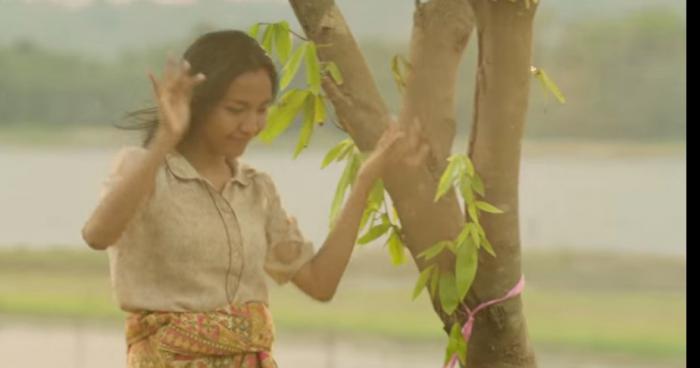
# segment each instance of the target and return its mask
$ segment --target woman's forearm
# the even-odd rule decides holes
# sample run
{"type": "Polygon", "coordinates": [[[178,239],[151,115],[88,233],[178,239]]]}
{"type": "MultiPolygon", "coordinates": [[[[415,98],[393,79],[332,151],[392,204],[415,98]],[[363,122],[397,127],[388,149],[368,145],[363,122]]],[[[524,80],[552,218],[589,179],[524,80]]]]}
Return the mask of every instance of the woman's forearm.
{"type": "Polygon", "coordinates": [[[345,204],[340,213],[335,224],[320,249],[311,261],[311,274],[318,298],[324,300],[330,300],[335,293],[340,280],[345,271],[356,241],[359,230],[359,226],[371,187],[376,179],[375,175],[360,170],[358,177],[345,204]]]}

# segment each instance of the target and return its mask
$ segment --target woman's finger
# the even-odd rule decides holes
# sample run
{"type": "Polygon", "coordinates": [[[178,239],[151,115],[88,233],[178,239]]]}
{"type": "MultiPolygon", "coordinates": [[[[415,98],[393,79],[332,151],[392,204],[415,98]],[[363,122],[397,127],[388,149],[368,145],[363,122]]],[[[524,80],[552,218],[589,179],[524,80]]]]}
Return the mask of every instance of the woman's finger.
{"type": "Polygon", "coordinates": [[[390,142],[392,144],[405,138],[406,137],[406,133],[402,131],[397,131],[397,132],[393,134],[390,138],[391,138],[390,142]]]}
{"type": "Polygon", "coordinates": [[[172,76],[172,81],[170,87],[174,93],[182,93],[185,89],[189,83],[187,83],[189,78],[189,74],[188,70],[189,68],[189,64],[186,60],[182,59],[177,61],[176,65],[174,66],[176,70],[172,76]]]}
{"type": "Polygon", "coordinates": [[[190,96],[195,86],[203,82],[206,78],[205,74],[202,73],[192,74],[192,68],[190,64],[187,60],[184,60],[183,63],[182,73],[181,74],[176,88],[183,93],[188,96],[190,96]]]}
{"type": "Polygon", "coordinates": [[[206,75],[200,72],[193,76],[189,77],[186,83],[186,88],[190,91],[196,86],[206,80],[206,75]]]}
{"type": "Polygon", "coordinates": [[[165,68],[163,79],[164,84],[169,86],[173,82],[177,75],[177,69],[178,71],[177,64],[178,64],[176,59],[172,53],[168,53],[165,68]]]}
{"type": "Polygon", "coordinates": [[[427,157],[430,151],[430,146],[426,144],[422,144],[418,149],[411,152],[407,155],[405,161],[408,165],[413,166],[417,166],[421,164],[427,157]]]}
{"type": "Polygon", "coordinates": [[[148,76],[151,82],[153,91],[155,96],[156,96],[156,99],[160,99],[160,89],[159,84],[154,75],[149,71],[148,74],[148,76]]]}
{"type": "Polygon", "coordinates": [[[398,131],[388,137],[387,141],[384,148],[384,154],[388,156],[391,159],[400,157],[404,155],[403,144],[402,140],[406,139],[406,134],[402,131],[398,131]]]}
{"type": "Polygon", "coordinates": [[[395,120],[391,120],[388,125],[387,128],[387,130],[389,133],[393,133],[398,131],[401,130],[400,124],[395,120]]]}
{"type": "Polygon", "coordinates": [[[392,128],[391,123],[390,121],[386,128],[384,131],[379,138],[379,139],[376,144],[376,147],[379,148],[385,146],[385,142],[387,141],[389,137],[392,133],[392,128]]]}

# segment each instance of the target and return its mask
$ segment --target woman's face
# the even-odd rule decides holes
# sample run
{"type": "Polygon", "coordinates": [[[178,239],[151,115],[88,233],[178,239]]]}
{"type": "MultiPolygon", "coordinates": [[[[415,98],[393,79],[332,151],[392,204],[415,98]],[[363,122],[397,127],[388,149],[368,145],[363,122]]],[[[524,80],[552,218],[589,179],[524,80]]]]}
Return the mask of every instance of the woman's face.
{"type": "Polygon", "coordinates": [[[205,140],[206,145],[213,149],[216,153],[235,158],[242,155],[251,139],[255,137],[265,126],[267,116],[268,106],[272,103],[273,93],[272,83],[269,74],[264,68],[253,71],[247,72],[234,79],[221,100],[213,106],[200,125],[199,137],[205,140]]]}

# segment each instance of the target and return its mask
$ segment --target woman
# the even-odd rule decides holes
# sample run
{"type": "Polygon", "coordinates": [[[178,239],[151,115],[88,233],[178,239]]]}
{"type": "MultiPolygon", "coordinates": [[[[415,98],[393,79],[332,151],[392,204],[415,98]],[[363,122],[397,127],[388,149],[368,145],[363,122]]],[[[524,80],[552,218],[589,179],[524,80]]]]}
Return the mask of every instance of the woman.
{"type": "Polygon", "coordinates": [[[101,200],[82,230],[83,238],[91,248],[108,251],[114,294],[121,308],[129,313],[126,326],[128,367],[276,367],[270,354],[274,333],[264,275],[268,273],[279,285],[291,281],[301,290],[317,300],[328,302],[333,296],[353,250],[364,205],[371,187],[394,156],[418,162],[427,152],[427,145],[420,143],[415,127],[404,133],[395,122],[391,124],[359,171],[356,183],[334,227],[317,253],[301,234],[295,220],[286,214],[270,176],[238,160],[248,144],[265,126],[267,109],[276,94],[277,75],[272,62],[256,41],[241,31],[219,31],[203,35],[188,48],[182,61],[168,60],[162,81],[150,75],[158,105],[143,147],[127,147],[120,151],[102,193],[101,200]]]}

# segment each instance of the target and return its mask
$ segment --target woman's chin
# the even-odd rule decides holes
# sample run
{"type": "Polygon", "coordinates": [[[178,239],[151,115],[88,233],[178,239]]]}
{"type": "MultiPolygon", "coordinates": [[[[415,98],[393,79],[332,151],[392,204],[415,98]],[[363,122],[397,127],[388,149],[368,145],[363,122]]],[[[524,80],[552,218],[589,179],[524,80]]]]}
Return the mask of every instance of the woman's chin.
{"type": "Polygon", "coordinates": [[[239,145],[241,146],[235,145],[237,146],[230,146],[226,148],[226,156],[234,159],[239,157],[242,156],[246,149],[247,145],[239,145]]]}

